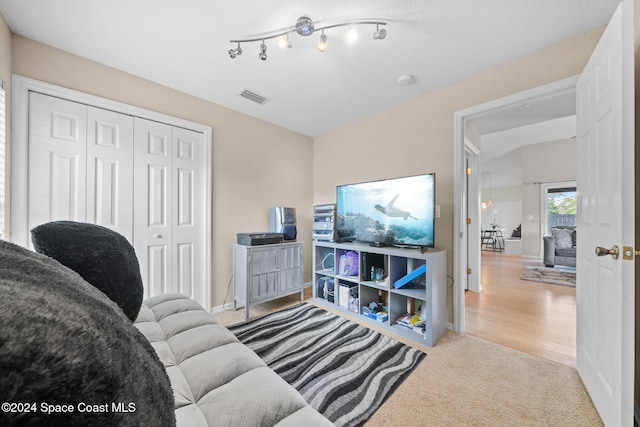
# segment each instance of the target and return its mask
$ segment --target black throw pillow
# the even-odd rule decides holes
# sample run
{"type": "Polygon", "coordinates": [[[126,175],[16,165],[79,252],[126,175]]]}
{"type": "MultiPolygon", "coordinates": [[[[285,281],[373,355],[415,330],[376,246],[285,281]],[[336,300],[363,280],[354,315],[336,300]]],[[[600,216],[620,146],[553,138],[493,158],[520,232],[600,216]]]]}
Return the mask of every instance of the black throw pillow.
{"type": "Polygon", "coordinates": [[[83,280],[79,275],[53,259],[0,240],[0,394],[3,402],[21,406],[10,406],[0,413],[0,425],[75,426],[164,426],[175,425],[174,399],[168,376],[152,345],[125,316],[120,308],[103,293],[83,280]]]}
{"type": "Polygon", "coordinates": [[[139,265],[134,249],[124,237],[118,233],[104,227],[92,224],[67,221],[54,221],[35,227],[31,232],[33,245],[36,251],[55,259],[64,265],[78,273],[88,282],[103,292],[112,300],[118,304],[131,321],[135,320],[139,312],[143,298],[143,287],[139,265]]]}

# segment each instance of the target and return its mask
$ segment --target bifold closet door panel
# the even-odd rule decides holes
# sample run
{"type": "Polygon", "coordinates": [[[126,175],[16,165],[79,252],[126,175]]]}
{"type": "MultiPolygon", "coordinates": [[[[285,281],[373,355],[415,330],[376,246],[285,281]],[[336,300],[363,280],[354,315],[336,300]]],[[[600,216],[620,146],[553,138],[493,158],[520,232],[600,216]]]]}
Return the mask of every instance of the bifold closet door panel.
{"type": "Polygon", "coordinates": [[[88,106],[87,148],[87,221],[96,224],[112,229],[127,238],[129,242],[133,242],[133,188],[131,184],[133,180],[133,117],[120,113],[88,106]]]}
{"type": "Polygon", "coordinates": [[[188,295],[198,301],[205,301],[204,290],[202,285],[205,276],[203,255],[205,251],[204,201],[207,199],[205,193],[204,138],[203,134],[195,131],[174,127],[173,132],[174,157],[172,163],[173,175],[172,232],[174,257],[172,263],[173,281],[176,285],[178,292],[188,295]]]}
{"type": "Polygon", "coordinates": [[[56,220],[86,221],[86,135],[87,109],[85,105],[33,92],[29,93],[29,101],[28,218],[29,231],[40,224],[56,220]]]}
{"type": "Polygon", "coordinates": [[[175,258],[172,252],[171,199],[173,143],[173,128],[168,125],[140,118],[134,118],[134,156],[135,160],[134,181],[134,246],[139,261],[146,298],[154,296],[178,291],[172,278],[172,270],[169,263],[175,258]]]}
{"type": "Polygon", "coordinates": [[[204,154],[204,136],[200,133],[139,118],[134,119],[134,157],[135,161],[134,182],[134,246],[140,262],[141,272],[147,297],[165,293],[178,292],[200,301],[205,301],[203,284],[204,278],[204,210],[203,204],[206,199],[204,192],[205,166],[203,162],[204,154]]]}

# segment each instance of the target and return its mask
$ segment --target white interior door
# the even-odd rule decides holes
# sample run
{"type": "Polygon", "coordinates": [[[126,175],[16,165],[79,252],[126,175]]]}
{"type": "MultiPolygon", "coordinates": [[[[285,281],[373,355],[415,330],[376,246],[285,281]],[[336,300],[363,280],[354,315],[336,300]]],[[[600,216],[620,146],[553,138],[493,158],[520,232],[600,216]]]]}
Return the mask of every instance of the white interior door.
{"type": "Polygon", "coordinates": [[[128,115],[94,107],[88,107],[87,132],[87,221],[113,230],[124,236],[129,242],[133,242],[133,188],[131,184],[133,177],[133,117],[128,115]]]}
{"type": "Polygon", "coordinates": [[[465,189],[464,208],[466,211],[467,223],[466,234],[467,238],[466,247],[467,271],[465,289],[475,292],[482,292],[481,273],[481,218],[480,207],[481,199],[480,194],[479,179],[480,175],[479,168],[479,152],[476,147],[465,141],[465,158],[467,169],[465,173],[466,181],[464,184],[465,189]]]}
{"type": "Polygon", "coordinates": [[[634,224],[634,118],[633,43],[632,0],[623,0],[608,26],[577,84],[577,134],[578,168],[577,280],[577,368],[590,395],[605,425],[612,426],[633,425],[634,267],[632,260],[623,260],[623,247],[633,247],[635,235],[634,224]],[[610,255],[596,256],[596,247],[610,248],[620,247],[620,256],[610,255]]]}
{"type": "Polygon", "coordinates": [[[171,239],[171,194],[170,186],[172,181],[171,164],[173,155],[172,126],[140,118],[135,118],[134,127],[134,154],[136,165],[134,176],[134,246],[139,261],[143,283],[145,287],[145,298],[178,291],[171,279],[171,268],[169,264],[173,258],[171,239]]]}
{"type": "Polygon", "coordinates": [[[134,210],[134,246],[139,260],[146,297],[175,292],[184,294],[201,303],[206,303],[205,289],[202,285],[205,275],[205,265],[204,204],[206,199],[205,190],[204,137],[201,133],[136,117],[134,124],[135,145],[134,210]]]}
{"type": "Polygon", "coordinates": [[[87,106],[37,93],[31,92],[29,104],[29,137],[28,216],[28,231],[37,225],[56,220],[86,221],[86,124],[87,106]]]}
{"type": "Polygon", "coordinates": [[[201,284],[204,279],[204,262],[203,258],[205,237],[204,232],[204,179],[205,173],[202,160],[204,156],[204,141],[203,134],[195,131],[174,127],[173,134],[174,157],[172,163],[173,176],[172,231],[172,242],[175,254],[172,265],[173,275],[173,281],[177,286],[178,292],[188,295],[198,301],[205,301],[205,296],[201,284]]]}

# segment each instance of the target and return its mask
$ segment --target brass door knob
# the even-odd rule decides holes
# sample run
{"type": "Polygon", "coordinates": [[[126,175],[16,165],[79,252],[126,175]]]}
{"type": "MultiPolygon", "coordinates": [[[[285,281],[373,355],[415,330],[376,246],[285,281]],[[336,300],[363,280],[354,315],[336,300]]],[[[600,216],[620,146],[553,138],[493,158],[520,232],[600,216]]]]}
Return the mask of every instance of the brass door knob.
{"type": "Polygon", "coordinates": [[[600,257],[602,256],[611,255],[613,259],[618,259],[619,257],[619,246],[615,245],[610,249],[609,249],[602,247],[596,247],[595,251],[596,255],[600,257]]]}

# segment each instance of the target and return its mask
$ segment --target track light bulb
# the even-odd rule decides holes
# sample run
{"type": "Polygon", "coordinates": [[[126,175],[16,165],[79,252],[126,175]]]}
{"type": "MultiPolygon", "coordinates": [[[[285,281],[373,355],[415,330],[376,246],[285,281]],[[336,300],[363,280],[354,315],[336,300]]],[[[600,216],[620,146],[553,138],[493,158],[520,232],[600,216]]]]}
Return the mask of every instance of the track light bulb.
{"type": "Polygon", "coordinates": [[[376,24],[376,30],[373,35],[373,39],[376,40],[381,40],[385,39],[387,34],[386,29],[379,29],[379,24],[376,24]]]}
{"type": "Polygon", "coordinates": [[[327,44],[326,45],[327,40],[327,36],[323,33],[325,32],[323,31],[320,38],[320,41],[317,46],[318,51],[323,52],[327,51],[326,50],[327,44]]]}
{"type": "Polygon", "coordinates": [[[292,45],[289,39],[289,34],[287,33],[286,37],[282,37],[279,41],[279,46],[282,48],[292,48],[292,45]]]}
{"type": "Polygon", "coordinates": [[[266,52],[267,48],[263,40],[260,46],[259,58],[264,61],[268,58],[267,57],[266,52]]]}
{"type": "Polygon", "coordinates": [[[348,42],[353,43],[357,40],[358,36],[358,34],[354,28],[350,27],[347,33],[347,40],[348,42]]]}

